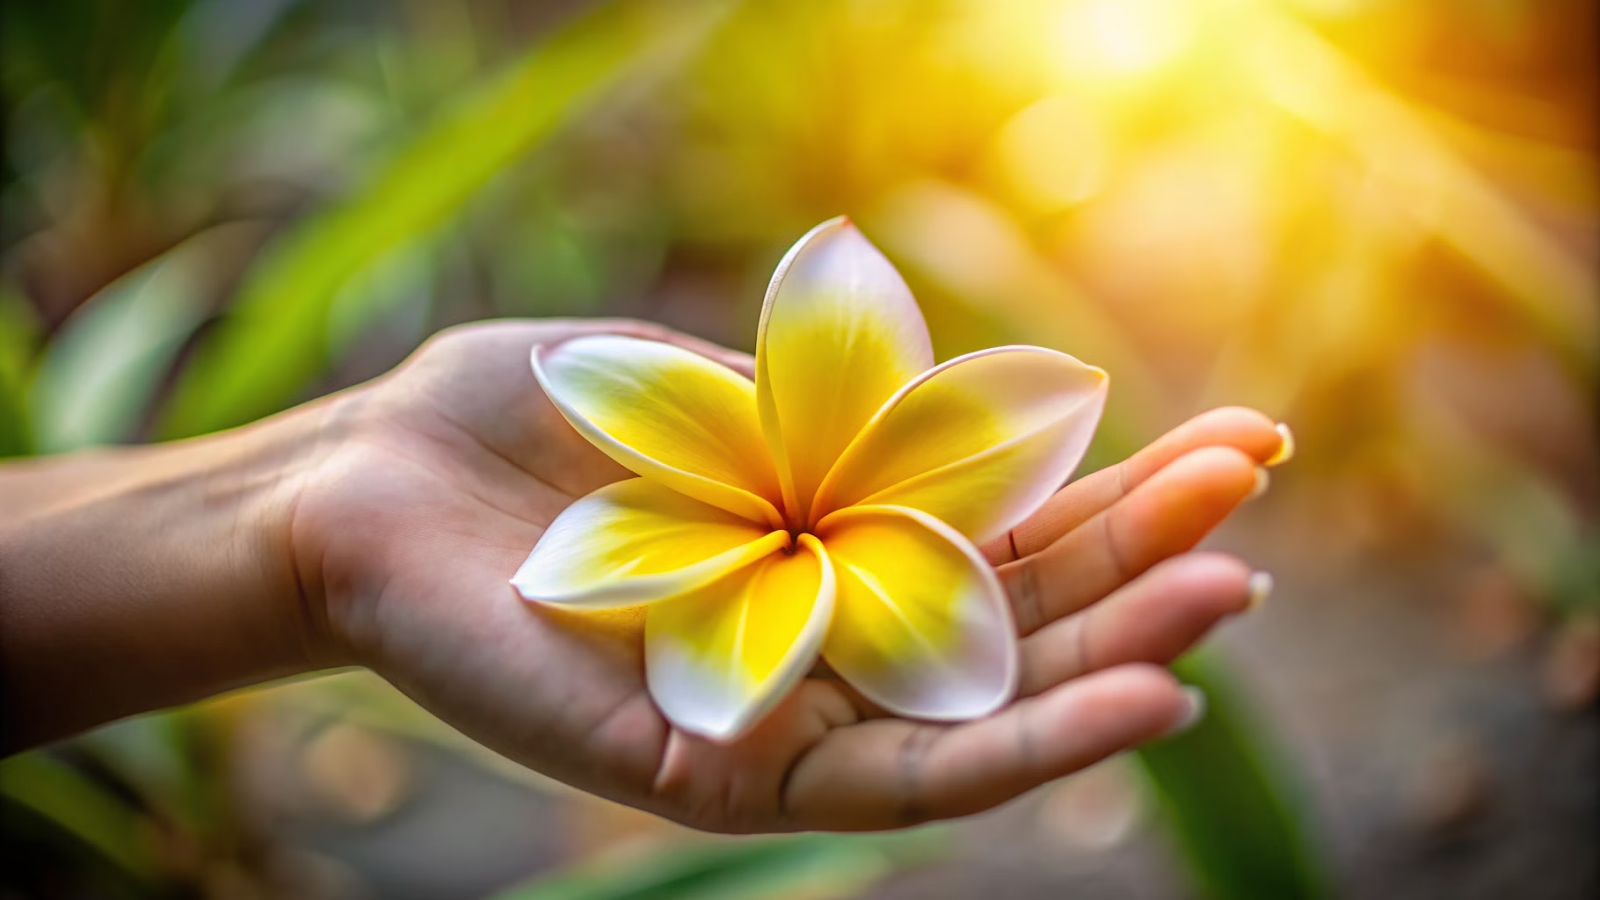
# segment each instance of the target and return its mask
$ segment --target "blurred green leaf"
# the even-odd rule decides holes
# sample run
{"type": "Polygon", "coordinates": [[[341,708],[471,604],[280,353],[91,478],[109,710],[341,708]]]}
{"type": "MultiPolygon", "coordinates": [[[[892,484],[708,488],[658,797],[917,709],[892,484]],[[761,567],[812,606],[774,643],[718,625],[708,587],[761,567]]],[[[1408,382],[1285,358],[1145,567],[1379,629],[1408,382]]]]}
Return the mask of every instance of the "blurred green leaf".
{"type": "Polygon", "coordinates": [[[144,818],[118,797],[69,765],[40,750],[0,760],[0,795],[50,822],[93,851],[131,880],[145,884],[156,884],[159,876],[148,842],[144,818]]]}
{"type": "Polygon", "coordinates": [[[546,776],[518,764],[490,750],[441,721],[387,682],[369,671],[352,669],[324,676],[292,688],[284,687],[271,693],[273,698],[307,712],[313,712],[328,720],[335,719],[440,748],[497,776],[517,784],[548,791],[558,784],[546,776]]]}
{"type": "Polygon", "coordinates": [[[203,267],[215,249],[212,232],[192,239],[110,284],[82,306],[69,318],[47,348],[31,389],[34,428],[40,452],[52,453],[129,440],[177,354],[204,318],[203,267]]]}
{"type": "Polygon", "coordinates": [[[1552,567],[1549,591],[1555,608],[1562,614],[1571,615],[1600,610],[1600,533],[1590,532],[1563,548],[1552,567]]]}
{"type": "Polygon", "coordinates": [[[496,896],[493,900],[759,900],[763,898],[851,896],[891,871],[895,866],[924,856],[944,839],[940,829],[924,829],[896,835],[851,836],[827,834],[810,834],[779,838],[745,839],[670,847],[643,858],[627,861],[606,860],[581,866],[576,870],[522,885],[496,896]]]}
{"type": "Polygon", "coordinates": [[[1195,728],[1177,737],[1139,749],[1138,755],[1155,787],[1174,838],[1204,896],[1221,900],[1284,900],[1327,897],[1330,893],[1302,821],[1298,819],[1286,773],[1267,747],[1267,733],[1249,716],[1244,698],[1220,662],[1203,651],[1180,660],[1172,667],[1181,680],[1201,688],[1207,697],[1206,715],[1195,728]]]}
{"type": "Polygon", "coordinates": [[[207,710],[205,706],[191,706],[129,718],[87,733],[75,740],[75,748],[119,780],[124,788],[135,794],[166,827],[179,827],[194,835],[207,836],[218,826],[213,808],[217,787],[214,773],[197,752],[196,734],[203,731],[207,710]]]}
{"type": "Polygon", "coordinates": [[[510,302],[507,314],[564,315],[595,314],[606,287],[608,271],[600,244],[578,233],[569,218],[561,215],[547,201],[523,210],[516,223],[516,242],[522,250],[504,262],[499,275],[510,283],[503,290],[510,302]]]}
{"type": "Polygon", "coordinates": [[[38,325],[22,298],[7,284],[0,287],[0,458],[29,455],[33,450],[27,394],[28,372],[38,336],[38,325]]]}
{"type": "Polygon", "coordinates": [[[191,0],[152,0],[134,5],[99,0],[58,0],[50,3],[7,3],[0,11],[0,46],[7,88],[20,93],[39,83],[55,83],[66,87],[80,113],[122,123],[147,111],[140,105],[129,100],[150,101],[154,92],[129,98],[129,77],[158,78],[160,73],[159,59],[173,30],[193,4],[191,0]]]}
{"type": "Polygon", "coordinates": [[[249,274],[233,311],[202,347],[180,383],[167,414],[164,431],[171,436],[191,435],[233,426],[276,411],[293,402],[329,362],[328,317],[335,298],[348,281],[394,249],[426,235],[453,216],[495,175],[558,130],[626,77],[661,61],[702,33],[719,4],[700,4],[697,15],[685,15],[682,5],[665,2],[609,3],[552,34],[509,71],[471,90],[388,164],[363,190],[292,230],[249,274]]]}
{"type": "Polygon", "coordinates": [[[383,255],[345,284],[335,295],[327,313],[327,336],[330,360],[346,359],[375,322],[382,322],[388,330],[400,332],[398,343],[403,347],[413,346],[426,337],[427,315],[433,301],[439,251],[428,241],[417,241],[405,244],[383,255]]]}

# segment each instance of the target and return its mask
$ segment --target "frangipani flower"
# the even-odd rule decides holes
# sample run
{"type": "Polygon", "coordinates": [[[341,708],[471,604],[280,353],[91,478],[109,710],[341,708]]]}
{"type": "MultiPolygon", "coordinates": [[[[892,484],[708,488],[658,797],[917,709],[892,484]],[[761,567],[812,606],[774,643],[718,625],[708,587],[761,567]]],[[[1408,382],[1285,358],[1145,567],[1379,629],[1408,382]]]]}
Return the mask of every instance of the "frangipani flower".
{"type": "Polygon", "coordinates": [[[935,367],[925,322],[908,288],[888,260],[842,217],[813,228],[783,258],[768,288],[757,337],[755,381],[676,345],[618,336],[587,336],[533,350],[537,380],[570,423],[595,446],[638,476],[602,488],[574,503],[551,524],[511,582],[528,601],[593,610],[644,604],[647,688],[665,716],[684,731],[729,740],[749,728],[822,658],[865,697],[895,714],[938,721],[983,717],[1011,700],[1018,676],[1017,640],[1006,595],[978,546],[1003,535],[1039,507],[1071,474],[1086,450],[1106,399],[1106,374],[1059,352],[1015,345],[975,352],[935,367]]]}

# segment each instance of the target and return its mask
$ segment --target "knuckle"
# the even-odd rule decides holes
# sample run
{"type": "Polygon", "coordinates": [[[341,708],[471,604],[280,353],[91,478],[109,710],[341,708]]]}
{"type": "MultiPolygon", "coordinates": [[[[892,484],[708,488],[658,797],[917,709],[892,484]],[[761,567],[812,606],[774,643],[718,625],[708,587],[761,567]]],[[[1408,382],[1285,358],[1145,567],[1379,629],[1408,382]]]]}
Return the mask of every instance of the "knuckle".
{"type": "Polygon", "coordinates": [[[902,825],[909,826],[928,821],[933,818],[924,796],[924,772],[930,747],[936,739],[938,732],[920,726],[909,731],[897,750],[896,773],[898,793],[897,818],[902,825]]]}
{"type": "Polygon", "coordinates": [[[1005,583],[1012,602],[1013,612],[1018,630],[1021,634],[1028,634],[1038,629],[1043,623],[1042,600],[1040,596],[1040,579],[1037,560],[1033,557],[1026,557],[1007,566],[1005,583]]]}

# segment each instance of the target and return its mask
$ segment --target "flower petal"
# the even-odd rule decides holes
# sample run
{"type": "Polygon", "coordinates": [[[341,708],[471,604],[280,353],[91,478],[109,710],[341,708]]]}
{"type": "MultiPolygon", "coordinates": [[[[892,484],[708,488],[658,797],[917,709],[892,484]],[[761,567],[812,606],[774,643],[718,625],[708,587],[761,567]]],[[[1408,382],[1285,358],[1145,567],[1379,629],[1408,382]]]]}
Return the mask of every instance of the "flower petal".
{"type": "Polygon", "coordinates": [[[855,504],[903,506],[921,510],[949,524],[980,545],[1003,534],[1030,515],[1064,483],[1083,458],[1103,410],[1107,391],[1106,373],[1062,353],[1037,347],[1001,347],[969,354],[936,367],[897,393],[861,432],[820,487],[813,514],[819,519],[830,511],[855,504]]]}
{"type": "Polygon", "coordinates": [[[756,410],[754,384],[737,373],[690,351],[667,343],[613,335],[594,335],[534,348],[532,363],[536,377],[557,408],[584,437],[624,467],[698,499],[759,522],[779,526],[783,522],[773,503],[781,497],[756,410]]]}
{"type": "Polygon", "coordinates": [[[984,716],[1008,702],[1015,693],[1018,667],[1017,639],[1009,605],[995,572],[971,543],[945,524],[924,513],[904,508],[861,506],[833,513],[819,534],[836,569],[837,607],[822,654],[835,671],[867,698],[897,714],[925,719],[957,720],[984,716]]]}
{"type": "Polygon", "coordinates": [[[761,424],[778,469],[785,507],[794,523],[806,522],[814,492],[835,460],[884,401],[910,379],[933,364],[927,329],[912,295],[893,265],[843,217],[821,224],[797,242],[778,267],[768,288],[757,340],[756,385],[761,424]]]}
{"type": "Polygon", "coordinates": [[[653,698],[666,717],[681,729],[714,739],[730,741],[766,714],[810,668],[817,656],[833,610],[835,589],[833,568],[817,539],[802,534],[795,553],[778,553],[697,590],[650,607],[646,617],[647,680],[653,698]]]}
{"type": "Polygon", "coordinates": [[[787,546],[787,532],[775,531],[640,477],[610,484],[578,500],[556,517],[511,581],[524,598],[539,602],[597,608],[627,606],[672,596],[705,584],[787,546]]]}

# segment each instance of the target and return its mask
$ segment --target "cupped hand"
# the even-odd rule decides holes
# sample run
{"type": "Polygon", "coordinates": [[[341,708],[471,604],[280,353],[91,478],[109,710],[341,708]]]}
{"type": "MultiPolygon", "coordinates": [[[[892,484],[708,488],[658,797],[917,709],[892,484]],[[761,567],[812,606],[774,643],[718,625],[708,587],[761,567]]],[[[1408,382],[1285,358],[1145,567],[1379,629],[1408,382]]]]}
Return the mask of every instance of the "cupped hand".
{"type": "Polygon", "coordinates": [[[507,582],[549,523],[574,500],[628,474],[577,434],[546,399],[528,367],[531,347],[584,334],[618,333],[673,342],[748,373],[748,357],[637,321],[494,321],[445,331],[388,376],[335,399],[323,409],[326,448],[295,505],[291,539],[298,576],[323,661],[367,664],[441,718],[505,756],[576,787],[710,831],[879,830],[974,813],[1187,723],[1199,710],[1162,666],[1252,601],[1251,569],[1229,555],[1187,552],[1254,490],[1258,469],[1282,443],[1271,421],[1253,410],[1223,409],[1200,415],[1121,463],[1064,486],[1038,513],[985,551],[1007,589],[1020,633],[1022,669],[1019,699],[991,717],[951,726],[885,716],[824,671],[815,672],[742,739],[723,745],[676,730],[657,712],[645,688],[641,619],[626,613],[576,614],[526,603],[507,582]]]}

